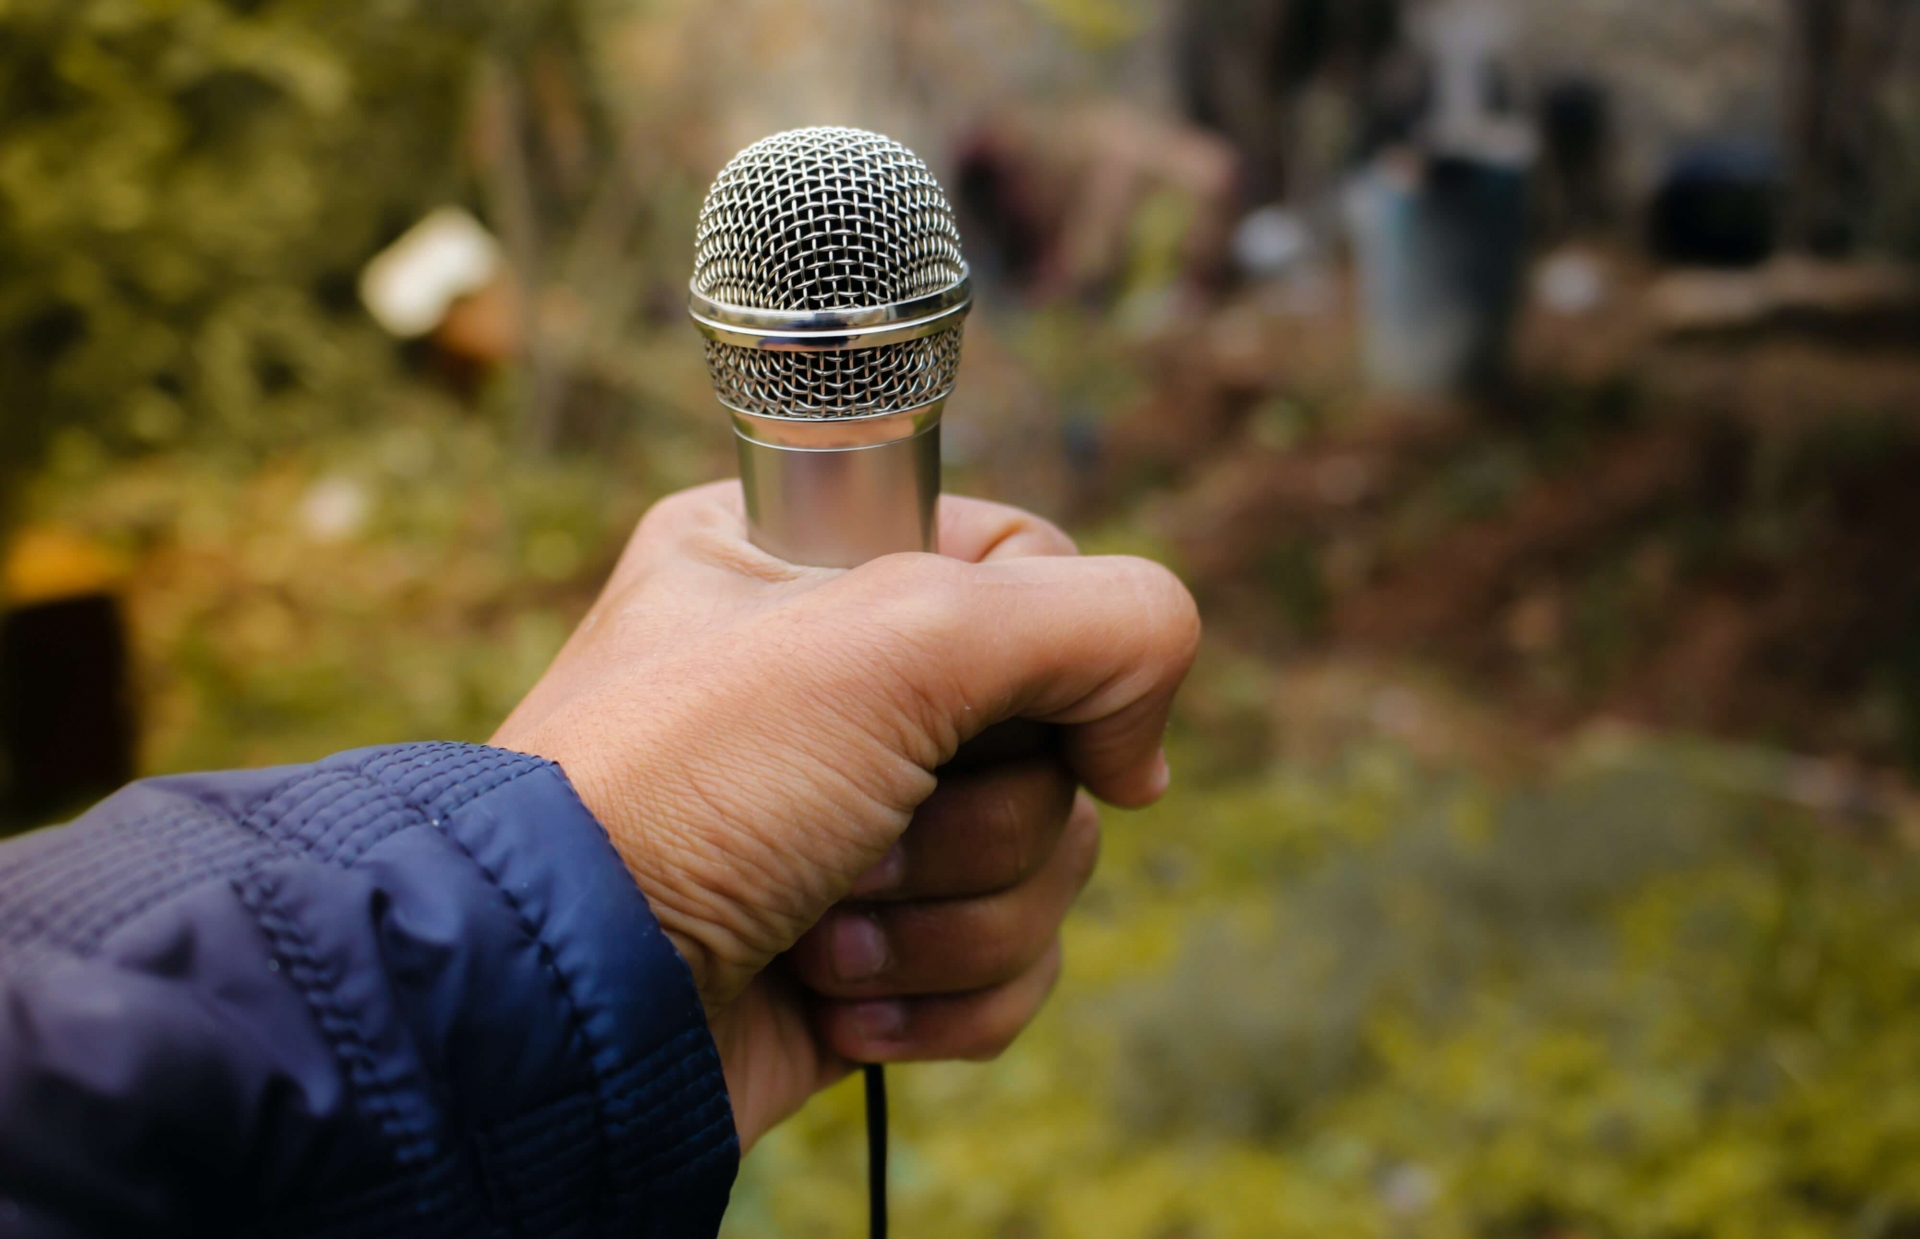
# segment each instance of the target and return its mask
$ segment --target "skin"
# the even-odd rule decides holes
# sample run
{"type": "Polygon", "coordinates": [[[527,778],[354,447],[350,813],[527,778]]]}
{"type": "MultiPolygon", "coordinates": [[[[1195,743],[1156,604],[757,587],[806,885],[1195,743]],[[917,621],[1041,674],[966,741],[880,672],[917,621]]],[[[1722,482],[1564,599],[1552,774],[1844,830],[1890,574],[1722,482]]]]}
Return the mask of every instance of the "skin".
{"type": "Polygon", "coordinates": [[[494,738],[497,745],[556,760],[602,823],[692,973],[720,1053],[744,1147],[859,1063],[992,1058],[1037,1014],[1060,971],[1059,927],[1098,859],[1100,824],[1092,796],[1122,807],[1142,807],[1164,794],[1169,777],[1161,745],[1172,697],[1194,659],[1200,624],[1190,595],[1166,569],[1132,558],[1081,558],[1060,530],[1016,509],[954,497],[942,501],[940,555],[895,555],[850,572],[793,567],[748,543],[739,484],[726,482],[665,499],[645,517],[603,594],[548,672],[494,738]]]}

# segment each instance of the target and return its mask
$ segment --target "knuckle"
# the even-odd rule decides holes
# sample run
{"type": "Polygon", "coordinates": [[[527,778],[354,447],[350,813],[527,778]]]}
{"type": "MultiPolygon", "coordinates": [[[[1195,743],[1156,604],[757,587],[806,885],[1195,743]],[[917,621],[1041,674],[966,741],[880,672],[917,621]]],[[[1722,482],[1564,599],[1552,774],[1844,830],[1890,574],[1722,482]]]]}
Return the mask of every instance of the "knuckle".
{"type": "Polygon", "coordinates": [[[838,615],[847,621],[832,634],[839,648],[861,650],[863,664],[877,681],[888,684],[901,712],[923,736],[935,739],[943,762],[962,739],[954,711],[964,703],[964,694],[957,694],[950,650],[967,630],[971,607],[962,566],[930,555],[900,555],[878,560],[853,571],[841,583],[852,592],[837,596],[838,615]]]}
{"type": "Polygon", "coordinates": [[[854,570],[854,575],[866,575],[876,583],[904,592],[929,593],[956,588],[962,566],[959,562],[938,555],[914,553],[884,556],[854,570]]]}
{"type": "Polygon", "coordinates": [[[688,530],[685,536],[685,546],[697,558],[740,577],[768,583],[796,580],[803,574],[803,569],[771,555],[732,531],[709,524],[688,530]]]}
{"type": "Polygon", "coordinates": [[[1187,644],[1197,644],[1201,630],[1201,618],[1196,600],[1184,583],[1172,570],[1161,564],[1146,560],[1137,560],[1144,593],[1159,628],[1176,641],[1187,644]]]}
{"type": "Polygon", "coordinates": [[[896,555],[877,560],[854,571],[850,578],[864,585],[863,601],[873,613],[900,629],[948,632],[961,623],[967,610],[968,594],[964,564],[933,555],[896,555]]]}
{"type": "Polygon", "coordinates": [[[1203,631],[1203,622],[1196,599],[1178,576],[1164,565],[1142,559],[1127,559],[1126,566],[1131,593],[1139,614],[1139,630],[1146,634],[1156,662],[1162,669],[1178,678],[1190,666],[1197,655],[1203,631]]]}
{"type": "Polygon", "coordinates": [[[980,557],[1069,557],[1079,554],[1074,540],[1056,524],[1025,509],[984,500],[952,497],[944,501],[953,517],[968,527],[972,535],[965,540],[970,548],[977,540],[980,557]]]}
{"type": "Polygon", "coordinates": [[[1047,519],[1031,514],[1025,514],[1029,535],[1040,548],[1055,555],[1066,556],[1076,556],[1080,553],[1076,541],[1060,527],[1047,519]]]}
{"type": "Polygon", "coordinates": [[[639,528],[643,531],[656,532],[677,526],[704,513],[715,505],[718,495],[718,486],[703,486],[677,492],[655,502],[642,517],[639,528]]]}
{"type": "Polygon", "coordinates": [[[629,553],[653,557],[673,554],[678,549],[699,552],[706,549],[706,544],[745,543],[740,522],[744,510],[737,482],[711,484],[675,493],[655,502],[641,517],[629,542],[629,553]]]}

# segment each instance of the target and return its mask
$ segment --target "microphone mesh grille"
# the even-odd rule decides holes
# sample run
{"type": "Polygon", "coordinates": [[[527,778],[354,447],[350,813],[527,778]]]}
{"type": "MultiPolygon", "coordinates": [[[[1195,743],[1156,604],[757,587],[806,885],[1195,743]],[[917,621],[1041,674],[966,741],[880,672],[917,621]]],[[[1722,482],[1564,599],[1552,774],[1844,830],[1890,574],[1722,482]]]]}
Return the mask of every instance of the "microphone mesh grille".
{"type": "Polygon", "coordinates": [[[706,200],[698,226],[694,285],[702,294],[729,305],[777,311],[811,311],[885,306],[942,290],[959,279],[963,268],[958,231],[947,199],[926,165],[900,143],[865,131],[843,128],[808,128],[775,135],[742,150],[718,175],[706,200]]]}
{"type": "Polygon", "coordinates": [[[766,416],[819,419],[867,416],[916,409],[952,392],[960,358],[962,331],[957,327],[925,338],[866,349],[831,352],[776,352],[707,341],[707,361],[718,395],[729,407],[766,416]]]}
{"type": "MultiPolygon", "coordinates": [[[[700,215],[693,282],[696,291],[719,302],[749,308],[791,312],[876,308],[941,291],[962,279],[965,269],[952,209],[934,176],[914,153],[893,140],[854,128],[807,128],[774,135],[743,150],[717,176],[700,215]]],[[[708,342],[707,359],[717,392],[732,407],[773,417],[836,418],[884,414],[918,407],[951,392],[960,354],[960,328],[926,339],[838,353],[779,352],[708,342]]]]}

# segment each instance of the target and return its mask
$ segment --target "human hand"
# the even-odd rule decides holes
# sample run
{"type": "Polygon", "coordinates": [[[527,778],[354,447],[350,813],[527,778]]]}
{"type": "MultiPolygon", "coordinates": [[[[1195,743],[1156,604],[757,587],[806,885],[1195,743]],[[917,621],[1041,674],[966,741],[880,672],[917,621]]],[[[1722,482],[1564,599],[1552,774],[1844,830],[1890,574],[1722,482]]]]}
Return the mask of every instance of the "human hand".
{"type": "Polygon", "coordinates": [[[860,1062],[992,1057],[1037,1013],[1059,969],[1058,928],[1098,854],[1098,816],[1079,783],[1113,804],[1135,808],[1159,798],[1168,780],[1160,745],[1172,696],[1194,657],[1199,621],[1190,597],[1169,572],[1141,560],[1073,557],[1072,542],[1046,522],[1002,506],[948,497],[941,510],[943,556],[893,556],[847,573],[787,565],[748,543],[738,485],[726,482],[663,500],[642,522],[606,590],[549,671],[496,735],[495,744],[556,760],[602,823],[693,974],[721,1054],[743,1147],[860,1062]]]}

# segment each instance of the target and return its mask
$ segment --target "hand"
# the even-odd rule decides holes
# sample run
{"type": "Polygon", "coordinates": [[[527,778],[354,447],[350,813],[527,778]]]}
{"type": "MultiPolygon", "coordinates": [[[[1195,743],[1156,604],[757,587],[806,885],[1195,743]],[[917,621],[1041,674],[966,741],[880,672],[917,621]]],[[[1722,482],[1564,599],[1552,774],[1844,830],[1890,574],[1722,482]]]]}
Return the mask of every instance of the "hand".
{"type": "Polygon", "coordinates": [[[748,543],[738,484],[727,482],[666,499],[644,519],[606,590],[549,671],[494,738],[496,744],[556,760],[603,824],[692,973],[719,1047],[744,1147],[858,1062],[994,1055],[1036,1014],[1060,966],[1056,931],[1098,852],[1098,818],[1076,783],[1116,805],[1138,807],[1159,798],[1169,779],[1160,746],[1172,697],[1195,653],[1199,622],[1190,596],[1165,569],[1129,558],[1078,559],[1059,530],[1013,509],[958,498],[942,501],[942,556],[896,555],[850,572],[792,567],[748,543]],[[1010,719],[1048,725],[1051,733],[997,729],[1010,719]]]}

